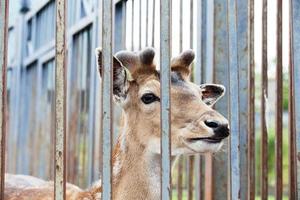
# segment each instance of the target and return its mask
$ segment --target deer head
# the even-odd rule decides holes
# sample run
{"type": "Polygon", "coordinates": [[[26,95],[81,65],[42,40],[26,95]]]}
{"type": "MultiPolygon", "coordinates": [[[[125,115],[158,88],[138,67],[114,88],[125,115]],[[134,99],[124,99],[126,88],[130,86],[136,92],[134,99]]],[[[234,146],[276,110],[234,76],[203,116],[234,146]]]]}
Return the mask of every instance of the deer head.
{"type": "MultiPolygon", "coordinates": [[[[198,85],[190,82],[189,77],[191,71],[190,66],[194,59],[194,53],[191,49],[183,52],[178,56],[172,59],[171,65],[171,141],[172,155],[191,154],[217,151],[222,145],[222,140],[229,135],[228,120],[212,108],[215,103],[224,95],[225,90],[224,86],[215,84],[208,84],[198,85]]],[[[147,48],[137,53],[126,51],[118,52],[113,59],[113,95],[116,103],[122,107],[125,117],[125,123],[128,130],[128,139],[127,143],[134,141],[136,145],[143,146],[147,151],[160,154],[160,73],[156,68],[154,61],[155,51],[151,48],[147,48]]],[[[96,51],[100,76],[102,69],[101,64],[102,58],[101,49],[97,49],[96,51]]]]}

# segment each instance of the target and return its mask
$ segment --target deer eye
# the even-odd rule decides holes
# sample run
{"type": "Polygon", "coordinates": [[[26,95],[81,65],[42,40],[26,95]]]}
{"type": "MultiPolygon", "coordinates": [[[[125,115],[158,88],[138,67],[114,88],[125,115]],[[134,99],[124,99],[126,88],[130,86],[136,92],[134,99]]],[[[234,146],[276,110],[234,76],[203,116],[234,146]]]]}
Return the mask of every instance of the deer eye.
{"type": "Polygon", "coordinates": [[[144,102],[142,103],[149,104],[155,101],[160,101],[159,97],[158,97],[152,93],[148,93],[144,94],[141,98],[141,100],[144,102]]]}

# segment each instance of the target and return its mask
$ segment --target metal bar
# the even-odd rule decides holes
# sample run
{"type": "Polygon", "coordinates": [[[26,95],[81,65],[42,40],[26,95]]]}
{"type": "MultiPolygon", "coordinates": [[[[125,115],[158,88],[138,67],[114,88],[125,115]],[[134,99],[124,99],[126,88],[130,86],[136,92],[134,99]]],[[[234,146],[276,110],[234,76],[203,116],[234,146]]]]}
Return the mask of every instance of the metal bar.
{"type": "MultiPolygon", "coordinates": [[[[194,187],[194,164],[195,156],[188,156],[187,169],[188,167],[188,199],[191,200],[193,199],[194,187]]],[[[194,40],[193,33],[194,32],[193,25],[193,14],[194,16],[193,8],[194,4],[193,0],[190,0],[190,48],[193,49],[193,44],[194,40]]],[[[194,76],[193,74],[192,79],[194,76]]]]}
{"type": "Polygon", "coordinates": [[[248,124],[248,91],[249,93],[248,84],[248,50],[249,52],[248,43],[248,0],[244,1],[237,1],[237,23],[238,51],[239,81],[238,83],[239,87],[238,96],[239,94],[239,107],[240,105],[239,112],[239,136],[240,170],[240,199],[247,199],[248,187],[248,161],[247,157],[248,153],[247,147],[248,143],[248,128],[247,130],[248,124]]]}
{"type": "Polygon", "coordinates": [[[149,0],[146,0],[146,45],[147,47],[149,43],[148,42],[148,36],[149,38],[148,34],[149,36],[148,30],[149,32],[149,26],[148,28],[149,24],[148,26],[149,22],[149,0]]]}
{"type": "MultiPolygon", "coordinates": [[[[183,165],[184,159],[181,155],[178,161],[178,172],[177,187],[177,198],[178,200],[182,200],[183,195],[182,192],[183,185],[182,187],[183,181],[183,165]]],[[[179,9],[180,9],[179,14],[179,52],[183,51],[182,50],[182,23],[183,5],[183,0],[180,0],[180,4],[179,9]]]]}
{"type": "Polygon", "coordinates": [[[152,44],[151,42],[152,47],[154,47],[155,39],[155,0],[153,0],[153,6],[152,15],[153,19],[152,20],[152,44]]]}
{"type": "MultiPolygon", "coordinates": [[[[229,65],[228,60],[228,37],[227,16],[227,1],[221,0],[214,0],[214,24],[213,37],[214,41],[213,52],[213,82],[224,85],[227,88],[229,88],[229,84],[228,77],[229,77],[228,70],[229,65]]],[[[228,140],[224,141],[224,146],[220,152],[213,156],[213,168],[211,174],[213,181],[212,190],[214,199],[228,199],[228,144],[228,140]]],[[[215,109],[223,115],[227,117],[228,115],[228,110],[227,106],[229,101],[227,92],[223,98],[215,105],[215,109]]]]}
{"type": "Polygon", "coordinates": [[[207,0],[202,0],[201,3],[199,1],[198,3],[201,4],[201,75],[202,83],[206,82],[206,76],[205,78],[206,73],[207,57],[207,42],[206,44],[207,38],[207,0]]]}
{"type": "Polygon", "coordinates": [[[200,200],[204,199],[203,196],[203,186],[204,180],[202,174],[203,167],[202,166],[203,161],[202,156],[198,155],[195,160],[195,198],[196,200],[200,200]]]}
{"type": "Polygon", "coordinates": [[[276,161],[276,171],[275,169],[276,177],[276,181],[275,192],[276,198],[277,200],[281,200],[282,198],[283,187],[282,172],[283,169],[282,164],[282,129],[283,125],[282,116],[282,108],[283,110],[282,101],[283,96],[282,87],[282,33],[282,0],[277,0],[277,35],[276,33],[277,39],[277,57],[276,80],[276,100],[275,105],[276,111],[276,120],[275,124],[276,128],[275,151],[276,161]]]}
{"type": "Polygon", "coordinates": [[[255,86],[254,51],[254,0],[249,0],[248,3],[248,49],[249,47],[248,54],[248,91],[249,89],[248,98],[248,115],[249,113],[248,122],[248,188],[248,200],[255,200],[255,86]]]}
{"type": "Polygon", "coordinates": [[[131,22],[131,49],[133,52],[134,48],[134,19],[135,15],[134,8],[134,0],[132,0],[132,7],[131,22]]]}
{"type": "Polygon", "coordinates": [[[236,0],[228,0],[228,8],[227,12],[228,18],[228,34],[229,56],[228,54],[229,60],[229,86],[230,84],[229,91],[229,96],[230,116],[229,118],[231,130],[230,145],[230,161],[231,159],[230,167],[231,171],[230,172],[230,184],[231,188],[230,199],[240,199],[240,173],[239,140],[239,94],[235,91],[239,91],[239,85],[237,84],[239,81],[239,69],[238,71],[239,65],[238,61],[237,30],[237,18],[236,20],[237,12],[237,4],[236,0]]]}
{"type": "Polygon", "coordinates": [[[9,4],[8,0],[1,0],[0,9],[0,41],[0,65],[1,69],[0,80],[0,91],[1,95],[0,102],[1,109],[0,114],[0,128],[1,134],[0,143],[1,147],[0,156],[0,195],[1,199],[4,199],[5,169],[5,159],[6,151],[5,153],[6,147],[6,118],[7,106],[6,97],[7,89],[6,91],[7,59],[7,53],[8,31],[8,14],[9,4]]]}
{"type": "Polygon", "coordinates": [[[261,129],[262,133],[261,140],[261,152],[262,150],[261,157],[261,191],[261,196],[262,200],[267,200],[268,196],[268,134],[266,116],[266,102],[268,95],[268,76],[267,69],[268,71],[267,49],[267,0],[263,0],[262,3],[262,69],[261,102],[261,129]]]}
{"type": "Polygon", "coordinates": [[[66,159],[66,94],[66,83],[65,79],[66,65],[66,33],[65,29],[66,19],[66,5],[64,0],[57,0],[56,3],[56,52],[55,54],[56,58],[55,63],[56,61],[55,88],[56,92],[55,93],[55,191],[55,199],[60,200],[65,199],[66,179],[66,165],[65,167],[66,159]]]}
{"type": "Polygon", "coordinates": [[[300,26],[299,22],[300,18],[300,0],[291,0],[290,4],[291,22],[291,57],[292,79],[292,83],[293,101],[294,107],[293,118],[294,122],[295,144],[296,166],[296,176],[297,184],[296,182],[297,187],[295,193],[297,199],[299,199],[300,183],[300,99],[300,92],[299,88],[300,84],[300,57],[297,55],[300,55],[300,26]]]}
{"type": "Polygon", "coordinates": [[[113,38],[112,34],[113,28],[113,4],[112,0],[103,0],[102,5],[102,46],[103,50],[102,55],[102,105],[101,109],[102,123],[101,127],[102,131],[102,189],[103,187],[102,195],[102,199],[108,200],[112,198],[112,171],[111,167],[112,161],[111,155],[113,134],[113,103],[112,99],[113,73],[113,56],[112,58],[113,52],[113,38]]]}
{"type": "Polygon", "coordinates": [[[170,140],[171,136],[170,131],[170,113],[171,109],[170,105],[170,68],[171,44],[171,1],[160,1],[160,51],[161,81],[161,156],[161,168],[162,172],[161,181],[161,199],[166,200],[171,198],[171,164],[170,160],[171,152],[171,145],[170,140]]]}
{"type": "Polygon", "coordinates": [[[141,18],[142,13],[141,15],[142,10],[141,3],[143,1],[140,0],[139,3],[139,49],[140,51],[142,47],[141,46],[141,34],[142,30],[141,26],[142,28],[142,23],[140,22],[142,21],[141,18]]]}

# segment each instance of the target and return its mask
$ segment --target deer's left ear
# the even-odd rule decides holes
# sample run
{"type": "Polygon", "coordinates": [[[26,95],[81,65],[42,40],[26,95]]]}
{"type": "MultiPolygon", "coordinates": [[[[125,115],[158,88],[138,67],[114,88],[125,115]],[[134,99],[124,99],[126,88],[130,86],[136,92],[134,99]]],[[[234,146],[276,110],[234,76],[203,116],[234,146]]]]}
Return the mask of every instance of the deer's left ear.
{"type": "Polygon", "coordinates": [[[171,67],[172,71],[174,71],[179,72],[184,79],[188,80],[190,75],[191,71],[190,67],[194,59],[195,55],[194,51],[190,49],[182,52],[179,56],[175,57],[171,60],[171,67]]]}
{"type": "MultiPolygon", "coordinates": [[[[120,61],[115,57],[113,57],[113,93],[116,103],[121,103],[126,99],[128,91],[129,85],[129,81],[131,81],[131,75],[128,69],[127,70],[120,61]]],[[[103,71],[102,64],[102,49],[97,47],[96,52],[97,66],[100,77],[102,77],[102,69],[103,71]]]]}
{"type": "Polygon", "coordinates": [[[202,101],[206,104],[210,106],[213,106],[225,93],[225,87],[223,85],[215,84],[204,84],[200,85],[200,86],[202,94],[202,101]]]}

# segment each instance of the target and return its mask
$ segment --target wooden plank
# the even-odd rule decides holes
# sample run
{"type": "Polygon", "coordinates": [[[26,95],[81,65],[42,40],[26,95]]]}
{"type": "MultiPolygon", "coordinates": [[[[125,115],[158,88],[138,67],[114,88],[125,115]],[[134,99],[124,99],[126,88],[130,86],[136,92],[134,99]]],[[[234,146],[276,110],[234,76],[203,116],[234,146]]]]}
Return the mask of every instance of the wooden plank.
{"type": "Polygon", "coordinates": [[[1,199],[4,199],[5,170],[6,148],[6,114],[7,110],[6,93],[6,86],[7,64],[7,53],[8,31],[8,12],[9,4],[8,0],[1,0],[0,5],[0,60],[0,65],[1,69],[0,80],[0,91],[1,95],[0,102],[1,109],[0,114],[0,132],[1,130],[0,139],[0,143],[1,147],[0,154],[0,195],[1,199]]]}
{"type": "Polygon", "coordinates": [[[65,28],[66,12],[66,5],[64,0],[57,0],[56,3],[56,56],[55,64],[56,68],[55,79],[55,133],[55,182],[54,180],[55,188],[55,200],[61,200],[65,199],[66,179],[66,151],[65,153],[66,147],[66,91],[65,77],[66,69],[66,34],[65,28]]]}

